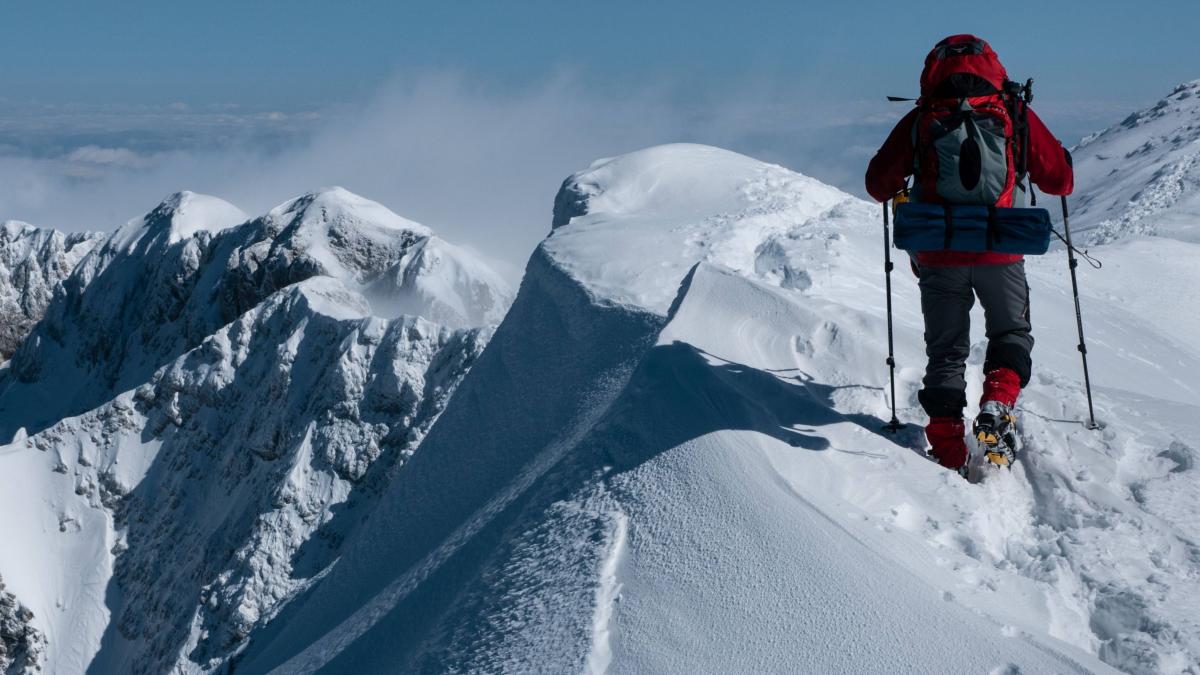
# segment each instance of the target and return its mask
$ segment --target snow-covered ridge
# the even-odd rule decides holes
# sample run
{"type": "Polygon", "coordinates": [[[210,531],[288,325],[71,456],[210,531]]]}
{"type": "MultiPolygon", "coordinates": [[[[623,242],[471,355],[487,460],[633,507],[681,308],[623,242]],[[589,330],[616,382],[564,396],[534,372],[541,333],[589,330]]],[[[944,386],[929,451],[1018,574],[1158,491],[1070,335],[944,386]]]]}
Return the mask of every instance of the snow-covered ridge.
{"type": "Polygon", "coordinates": [[[1200,241],[1200,79],[1179,85],[1169,95],[1148,108],[1134,113],[1118,124],[1086,138],[1073,150],[1078,194],[1073,200],[1080,225],[1093,231],[1092,241],[1101,243],[1139,234],[1157,234],[1190,241],[1200,241]]]}
{"type": "Polygon", "coordinates": [[[59,285],[71,272],[79,261],[96,245],[102,236],[97,233],[77,233],[69,234],[37,227],[18,221],[6,221],[0,225],[0,362],[8,358],[44,313],[59,285]]]}
{"type": "MultiPolygon", "coordinates": [[[[717,148],[691,144],[673,144],[645,149],[612,159],[601,160],[566,180],[555,203],[567,201],[562,194],[587,195],[585,210],[569,220],[572,227],[558,227],[545,245],[561,266],[598,296],[665,314],[683,275],[699,260],[711,261],[746,274],[776,280],[785,286],[804,286],[813,266],[828,265],[817,258],[797,259],[784,248],[794,229],[816,219],[869,216],[864,204],[841,191],[804,175],[717,148]]],[[[821,235],[837,236],[836,229],[825,229],[821,235]]],[[[811,231],[801,229],[803,237],[815,236],[811,231]]]]}
{"type": "MultiPolygon", "coordinates": [[[[1102,305],[1084,289],[1100,415],[1110,424],[1102,435],[1086,431],[1074,339],[1074,317],[1061,259],[1029,261],[1039,339],[1036,374],[1020,408],[1030,453],[1013,472],[974,486],[921,457],[919,390],[923,347],[917,289],[909,276],[895,275],[900,417],[914,425],[897,438],[879,432],[887,414],[883,286],[878,209],[800,175],[716,148],[674,144],[604,161],[567,179],[558,195],[554,231],[532,256],[514,306],[434,428],[332,570],[253,638],[237,664],[237,672],[579,672],[607,666],[613,672],[1103,672],[1170,673],[1196,666],[1200,653],[1193,603],[1200,595],[1193,422],[1200,409],[1200,355],[1121,308],[1102,305]]],[[[978,397],[984,342],[974,335],[970,396],[978,397]]],[[[1134,269],[1148,264],[1141,250],[1115,249],[1108,254],[1134,269]]]]}
{"type": "Polygon", "coordinates": [[[11,436],[19,427],[34,431],[63,417],[83,412],[144,381],[154,372],[281,288],[315,276],[333,277],[365,297],[374,315],[392,318],[403,314],[421,316],[452,328],[484,326],[497,322],[509,304],[510,292],[503,279],[477,258],[437,238],[425,227],[395,215],[382,206],[336,187],[289,201],[260,218],[232,226],[242,212],[218,199],[189,193],[175,194],[145,216],[119,229],[84,259],[64,284],[64,298],[47,308],[45,317],[13,357],[10,371],[0,373],[0,440],[11,436]]]}
{"type": "Polygon", "coordinates": [[[5,532],[0,567],[14,599],[32,611],[23,634],[48,672],[203,672],[222,667],[245,646],[247,638],[337,560],[342,542],[372,510],[379,496],[416,450],[491,335],[490,321],[508,306],[508,290],[486,264],[435,237],[430,230],[342,189],[331,189],[297,198],[252,221],[218,199],[181,192],[101,242],[75,270],[0,379],[0,430],[16,437],[0,449],[0,528],[5,532]]]}

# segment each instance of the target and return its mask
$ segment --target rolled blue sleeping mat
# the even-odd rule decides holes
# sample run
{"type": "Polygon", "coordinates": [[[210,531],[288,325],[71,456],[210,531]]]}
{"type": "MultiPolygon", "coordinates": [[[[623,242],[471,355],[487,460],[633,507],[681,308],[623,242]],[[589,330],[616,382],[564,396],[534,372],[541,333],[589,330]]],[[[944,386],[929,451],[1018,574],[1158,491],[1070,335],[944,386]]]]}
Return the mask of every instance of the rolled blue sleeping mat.
{"type": "Polygon", "coordinates": [[[1043,255],[1048,249],[1052,227],[1049,212],[1041,208],[1012,208],[907,202],[897,206],[894,222],[894,241],[896,247],[909,252],[947,250],[970,252],[993,252],[1032,255],[1043,255]]]}

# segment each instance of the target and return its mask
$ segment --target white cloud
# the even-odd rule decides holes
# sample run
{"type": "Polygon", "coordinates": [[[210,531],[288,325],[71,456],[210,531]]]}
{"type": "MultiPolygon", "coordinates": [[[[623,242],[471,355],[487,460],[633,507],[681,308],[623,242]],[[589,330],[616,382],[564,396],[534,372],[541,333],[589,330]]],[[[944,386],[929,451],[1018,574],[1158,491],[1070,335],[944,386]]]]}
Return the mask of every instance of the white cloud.
{"type": "Polygon", "coordinates": [[[87,145],[74,150],[66,156],[66,162],[79,164],[102,165],[129,168],[144,168],[150,165],[153,161],[151,157],[141,155],[127,148],[115,148],[87,145]]]}
{"type": "Polygon", "coordinates": [[[682,92],[669,86],[645,86],[631,90],[593,87],[567,76],[520,90],[497,87],[448,73],[390,83],[366,106],[294,113],[250,112],[222,121],[237,108],[214,114],[173,110],[194,140],[205,127],[222,140],[205,149],[202,142],[174,151],[139,152],[123,144],[87,144],[56,160],[11,156],[0,158],[0,219],[15,218],[66,229],[109,229],[152,208],[164,196],[181,188],[217,195],[257,214],[295,195],[325,185],[339,185],[381,202],[403,216],[425,223],[449,239],[521,267],[531,250],[549,230],[554,193],[564,177],[597,159],[660,143],[687,141],[712,143],[787,165],[857,192],[869,145],[880,142],[890,127],[889,109],[875,104],[831,104],[802,99],[782,88],[757,83],[738,91],[682,92]],[[265,150],[263,143],[242,141],[228,130],[255,124],[268,129],[295,117],[303,136],[285,137],[284,150],[265,150]]]}

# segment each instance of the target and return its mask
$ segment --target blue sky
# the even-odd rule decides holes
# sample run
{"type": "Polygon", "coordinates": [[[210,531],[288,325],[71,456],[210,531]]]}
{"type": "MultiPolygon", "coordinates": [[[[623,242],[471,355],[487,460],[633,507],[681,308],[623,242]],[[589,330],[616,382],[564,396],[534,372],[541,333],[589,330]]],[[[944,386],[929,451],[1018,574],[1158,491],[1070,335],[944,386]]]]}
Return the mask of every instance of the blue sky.
{"type": "Polygon", "coordinates": [[[921,56],[939,36],[973,30],[991,40],[1013,71],[1039,78],[1053,94],[1070,99],[1096,96],[1131,101],[1151,98],[1176,81],[1196,78],[1200,51],[1193,29],[1200,24],[1200,4],[1189,2],[1007,2],[1003,3],[787,2],[597,2],[545,1],[337,2],[281,1],[181,3],[132,0],[91,3],[51,1],[0,5],[0,29],[5,55],[0,87],[9,97],[75,102],[183,100],[196,103],[236,101],[285,107],[361,97],[397,71],[450,67],[509,84],[533,80],[566,66],[613,86],[635,79],[677,77],[696,86],[750,76],[784,79],[835,96],[870,96],[910,84],[921,56]]]}
{"type": "Polygon", "coordinates": [[[1179,82],[1200,78],[1200,2],[895,3],[871,2],[597,2],[545,1],[339,2],[284,1],[183,3],[131,0],[96,3],[48,1],[0,4],[0,218],[19,218],[70,229],[105,229],[148,209],[168,191],[186,188],[217,193],[254,212],[321,184],[341,184],[479,247],[489,247],[494,231],[520,231],[500,241],[501,255],[517,264],[545,230],[546,210],[558,180],[596,158],[670,140],[708,142],[777,161],[861,195],[861,167],[904,106],[884,103],[884,94],[912,94],[924,53],[945,34],[974,31],[991,41],[1014,76],[1037,81],[1035,107],[1068,144],[1157,100],[1179,82]],[[474,182],[479,196],[466,207],[445,185],[474,182]]]}

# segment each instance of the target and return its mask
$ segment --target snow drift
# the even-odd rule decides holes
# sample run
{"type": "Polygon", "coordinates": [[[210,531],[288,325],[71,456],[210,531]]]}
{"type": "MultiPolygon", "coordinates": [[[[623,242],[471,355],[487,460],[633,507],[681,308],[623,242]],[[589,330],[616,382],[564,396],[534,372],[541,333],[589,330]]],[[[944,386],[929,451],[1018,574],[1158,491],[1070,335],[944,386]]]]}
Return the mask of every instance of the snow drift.
{"type": "MultiPolygon", "coordinates": [[[[924,359],[915,283],[896,276],[900,415],[914,424],[896,438],[879,431],[887,414],[882,272],[877,208],[798,174],[715,148],[673,144],[602,161],[568,179],[555,202],[555,230],[533,255],[514,306],[417,453],[344,548],[341,560],[259,632],[236,661],[236,672],[883,672],[1184,672],[1200,660],[1200,628],[1191,608],[1200,595],[1194,436],[1200,356],[1174,332],[1158,331],[1137,317],[1137,307],[1113,307],[1085,297],[1104,433],[1087,432],[1064,262],[1050,257],[1029,262],[1038,337],[1036,376],[1020,404],[1028,457],[1013,470],[974,485],[924,459],[916,395],[924,359]]],[[[1148,262],[1140,251],[1113,249],[1108,256],[1137,269],[1148,262]]],[[[970,360],[978,371],[985,343],[977,335],[970,360]]]]}

